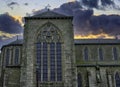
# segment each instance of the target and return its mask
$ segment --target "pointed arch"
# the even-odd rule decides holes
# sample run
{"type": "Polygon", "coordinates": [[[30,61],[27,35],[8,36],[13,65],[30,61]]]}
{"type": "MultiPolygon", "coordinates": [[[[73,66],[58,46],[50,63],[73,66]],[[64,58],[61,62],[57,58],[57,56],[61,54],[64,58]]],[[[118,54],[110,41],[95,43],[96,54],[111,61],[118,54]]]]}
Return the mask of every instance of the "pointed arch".
{"type": "Polygon", "coordinates": [[[36,64],[37,62],[36,75],[37,83],[46,82],[58,82],[62,81],[62,35],[60,30],[53,24],[49,22],[48,22],[42,26],[38,32],[36,42],[37,42],[36,47],[36,64]]]}
{"type": "Polygon", "coordinates": [[[56,27],[53,23],[49,22],[46,23],[41,27],[37,37],[37,42],[62,42],[62,36],[61,31],[57,28],[59,27],[56,27]]]}
{"type": "Polygon", "coordinates": [[[115,79],[116,87],[120,87],[120,73],[116,72],[115,75],[115,79]]]}
{"type": "Polygon", "coordinates": [[[78,73],[77,76],[78,87],[82,87],[82,78],[81,73],[78,73]]]}

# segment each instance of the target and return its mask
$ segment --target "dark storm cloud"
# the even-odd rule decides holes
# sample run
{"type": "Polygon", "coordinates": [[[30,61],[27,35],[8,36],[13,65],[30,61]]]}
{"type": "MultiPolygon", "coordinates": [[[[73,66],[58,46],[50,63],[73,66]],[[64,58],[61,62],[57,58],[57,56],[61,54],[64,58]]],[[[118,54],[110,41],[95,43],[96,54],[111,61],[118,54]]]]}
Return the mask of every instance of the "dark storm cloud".
{"type": "Polygon", "coordinates": [[[98,32],[101,28],[103,31],[104,32],[110,34],[115,34],[113,35],[118,34],[120,34],[120,16],[118,15],[108,15],[110,16],[105,15],[102,15],[98,16],[92,16],[89,21],[89,22],[91,26],[91,28],[90,29],[95,32],[98,32]]]}
{"type": "Polygon", "coordinates": [[[98,8],[98,0],[82,0],[83,5],[87,6],[91,8],[98,8]]]}
{"type": "MultiPolygon", "coordinates": [[[[120,16],[118,15],[103,15],[95,16],[93,15],[94,11],[92,9],[84,10],[83,9],[79,2],[75,1],[77,2],[72,2],[66,3],[62,5],[58,8],[54,8],[56,9],[52,10],[60,13],[63,13],[68,15],[72,15],[74,16],[73,23],[74,28],[75,32],[75,34],[86,34],[86,35],[90,33],[94,34],[98,34],[102,32],[106,33],[110,35],[113,35],[120,34],[120,16]]],[[[104,3],[108,4],[109,5],[114,3],[110,2],[112,0],[109,0],[105,2],[101,1],[104,3]]],[[[34,12],[34,14],[38,14],[44,10],[40,11],[34,12]]],[[[93,5],[95,4],[93,2],[92,6],[89,7],[97,7],[97,5],[93,5]]],[[[90,0],[88,1],[91,1],[92,4],[92,1],[90,0]]]]}
{"type": "Polygon", "coordinates": [[[109,5],[114,5],[115,4],[114,1],[110,0],[101,0],[101,4],[104,6],[109,5]]]}
{"type": "MultiPolygon", "coordinates": [[[[101,10],[106,10],[108,7],[108,9],[112,8],[118,10],[120,10],[120,6],[116,5],[114,0],[80,0],[80,4],[81,4],[83,8],[95,8],[101,10]]],[[[120,4],[120,1],[119,2],[120,4]]]]}
{"type": "MultiPolygon", "coordinates": [[[[69,15],[73,15],[74,11],[82,8],[79,2],[75,1],[77,2],[72,2],[66,3],[62,5],[58,8],[53,9],[53,11],[64,14],[69,15]]],[[[48,10],[47,8],[43,9],[40,10],[36,11],[35,10],[35,9],[32,10],[33,14],[34,15],[39,14],[48,10]]]]}
{"type": "MultiPolygon", "coordinates": [[[[75,34],[86,34],[90,33],[97,34],[101,33],[101,31],[111,35],[119,34],[120,32],[120,16],[118,15],[107,15],[109,16],[105,15],[95,16],[93,14],[93,10],[87,9],[89,10],[82,10],[81,5],[80,7],[79,2],[69,2],[71,3],[66,3],[60,6],[60,8],[57,8],[53,10],[56,11],[64,13],[71,15],[73,15],[74,16],[73,23],[75,31],[75,34]]],[[[105,2],[103,2],[109,4],[111,3],[105,2]]],[[[96,6],[98,5],[93,5],[96,6]]]]}
{"type": "Polygon", "coordinates": [[[78,1],[74,1],[76,2],[72,2],[66,3],[60,6],[60,8],[53,9],[55,10],[54,11],[63,13],[64,15],[64,13],[68,15],[73,15],[74,11],[80,9],[82,9],[82,7],[78,1]]]}
{"type": "Polygon", "coordinates": [[[9,33],[20,33],[24,30],[23,29],[18,21],[17,21],[7,13],[5,14],[1,14],[0,17],[0,31],[6,32],[9,33]]]}

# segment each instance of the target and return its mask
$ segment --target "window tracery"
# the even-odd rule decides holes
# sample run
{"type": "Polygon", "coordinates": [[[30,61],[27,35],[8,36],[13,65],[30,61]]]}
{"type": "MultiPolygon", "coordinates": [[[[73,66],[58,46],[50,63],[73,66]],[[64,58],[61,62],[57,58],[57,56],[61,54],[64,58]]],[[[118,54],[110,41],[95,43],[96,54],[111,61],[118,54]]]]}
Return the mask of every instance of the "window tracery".
{"type": "Polygon", "coordinates": [[[40,42],[60,42],[61,40],[60,35],[61,37],[59,29],[52,24],[51,23],[47,23],[44,27],[44,29],[43,27],[39,34],[37,40],[40,42]]]}
{"type": "Polygon", "coordinates": [[[62,81],[62,48],[61,33],[59,29],[51,23],[48,22],[48,23],[44,25],[41,29],[41,30],[38,35],[37,40],[36,49],[37,47],[36,51],[37,59],[36,63],[37,62],[36,74],[37,78],[35,79],[37,79],[37,83],[42,82],[52,81],[50,82],[58,81],[58,82],[62,81]],[[50,73],[47,72],[50,71],[50,73]]]}

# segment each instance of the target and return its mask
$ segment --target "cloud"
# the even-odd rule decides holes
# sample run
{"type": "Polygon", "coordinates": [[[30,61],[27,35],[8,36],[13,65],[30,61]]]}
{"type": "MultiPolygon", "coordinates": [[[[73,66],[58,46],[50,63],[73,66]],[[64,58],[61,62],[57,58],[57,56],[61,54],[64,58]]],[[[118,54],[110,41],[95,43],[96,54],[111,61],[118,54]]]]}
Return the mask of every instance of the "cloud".
{"type": "Polygon", "coordinates": [[[8,33],[16,33],[14,34],[19,33],[23,32],[23,28],[18,20],[17,21],[14,17],[10,16],[7,12],[6,14],[1,14],[0,17],[0,31],[2,31],[8,33]]]}
{"type": "Polygon", "coordinates": [[[115,36],[109,35],[105,33],[101,33],[103,32],[100,33],[95,35],[90,33],[86,35],[75,35],[75,37],[73,38],[78,39],[92,39],[90,38],[95,39],[104,39],[102,38],[109,39],[115,39],[115,36]]]}
{"type": "Polygon", "coordinates": [[[120,32],[120,16],[118,15],[102,15],[98,16],[92,16],[89,21],[89,22],[91,26],[90,30],[91,29],[93,31],[98,32],[101,28],[103,32],[114,35],[117,34],[119,34],[120,32]]]}
{"type": "MultiPolygon", "coordinates": [[[[120,16],[118,15],[103,15],[95,16],[93,15],[94,11],[91,9],[83,10],[81,7],[81,5],[79,5],[79,2],[69,2],[71,3],[66,3],[62,5],[58,8],[54,9],[54,11],[55,11],[68,14],[71,15],[75,16],[74,17],[73,22],[74,29],[75,31],[75,35],[80,35],[84,36],[88,35],[86,36],[93,35],[97,35],[99,36],[98,39],[100,36],[104,38],[110,37],[114,37],[113,36],[120,33],[120,16]]],[[[109,4],[111,3],[105,2],[103,3],[109,4]]],[[[96,6],[94,5],[92,5],[91,7],[93,6],[97,7],[97,4],[96,6]]]]}
{"type": "Polygon", "coordinates": [[[91,8],[98,8],[98,0],[82,0],[83,5],[87,6],[91,8]]]}
{"type": "MultiPolygon", "coordinates": [[[[94,14],[94,10],[90,9],[83,9],[83,5],[79,4],[81,3],[77,1],[75,2],[73,2],[65,3],[58,8],[53,9],[53,11],[66,14],[68,15],[72,15],[74,17],[73,21],[73,25],[74,29],[75,37],[77,36],[81,37],[85,37],[86,36],[92,38],[93,36],[99,38],[109,38],[107,37],[113,38],[115,35],[120,34],[120,16],[118,15],[102,15],[96,16],[92,14],[94,14]]],[[[96,8],[100,7],[98,5],[97,3],[99,3],[98,0],[93,3],[92,1],[95,1],[93,0],[89,0],[90,1],[91,1],[89,4],[88,1],[88,0],[85,1],[87,2],[83,2],[85,3],[91,7],[91,8],[95,7],[96,8]],[[95,5],[96,3],[97,5],[95,5]]],[[[113,2],[109,2],[111,1],[109,0],[105,2],[104,2],[102,0],[99,0],[103,2],[102,3],[104,3],[103,5],[105,5],[105,3],[108,5],[113,5],[113,2]]],[[[38,14],[40,13],[45,9],[33,12],[33,14],[38,14]]]]}
{"type": "Polygon", "coordinates": [[[14,34],[8,33],[1,31],[0,32],[0,36],[1,40],[4,40],[12,38],[18,36],[22,36],[22,33],[18,34],[14,34]]]}
{"type": "Polygon", "coordinates": [[[78,1],[73,2],[65,3],[58,8],[55,8],[54,11],[64,13],[62,14],[73,15],[74,12],[79,9],[82,9],[82,7],[78,1]]]}
{"type": "MultiPolygon", "coordinates": [[[[81,7],[86,9],[87,7],[87,9],[90,8],[95,8],[101,10],[107,10],[112,8],[113,9],[120,10],[120,6],[115,3],[115,0],[80,0],[80,4],[83,6],[81,7]]],[[[120,1],[118,1],[119,2],[120,4],[120,1]]]]}
{"type": "Polygon", "coordinates": [[[6,2],[8,7],[10,7],[13,11],[14,7],[14,6],[18,6],[20,5],[16,2],[8,2],[10,3],[6,2]]]}
{"type": "Polygon", "coordinates": [[[101,4],[104,6],[109,5],[114,5],[115,4],[114,1],[110,0],[101,0],[101,4]]]}
{"type": "Polygon", "coordinates": [[[26,6],[30,5],[28,3],[24,3],[25,7],[26,6]]]}

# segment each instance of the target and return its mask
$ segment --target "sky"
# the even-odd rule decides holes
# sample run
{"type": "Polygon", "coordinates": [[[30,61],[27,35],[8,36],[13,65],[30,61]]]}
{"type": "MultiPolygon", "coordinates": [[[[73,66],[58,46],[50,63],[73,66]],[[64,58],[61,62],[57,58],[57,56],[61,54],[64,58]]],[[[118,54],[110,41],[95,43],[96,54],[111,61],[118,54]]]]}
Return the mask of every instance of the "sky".
{"type": "Polygon", "coordinates": [[[46,10],[46,8],[48,8],[56,12],[62,13],[64,14],[71,15],[75,18],[73,19],[74,37],[76,39],[115,39],[120,33],[120,0],[0,0],[0,48],[4,45],[16,40],[18,35],[19,40],[23,38],[24,24],[24,17],[27,16],[31,16],[39,13],[46,10]]]}

